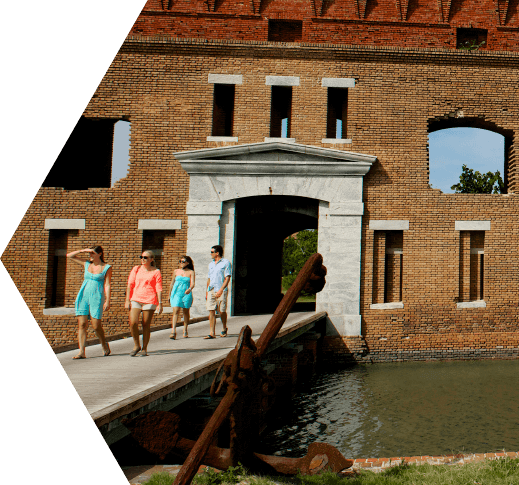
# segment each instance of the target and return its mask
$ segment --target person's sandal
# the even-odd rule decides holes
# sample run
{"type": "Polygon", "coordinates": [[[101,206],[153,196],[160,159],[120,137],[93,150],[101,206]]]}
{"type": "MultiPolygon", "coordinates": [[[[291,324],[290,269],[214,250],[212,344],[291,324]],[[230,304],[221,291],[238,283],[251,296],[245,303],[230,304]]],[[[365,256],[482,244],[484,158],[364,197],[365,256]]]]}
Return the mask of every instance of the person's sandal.
{"type": "Polygon", "coordinates": [[[171,333],[169,337],[171,339],[175,340],[176,338],[176,334],[171,333]]]}
{"type": "Polygon", "coordinates": [[[221,336],[223,337],[226,337],[227,335],[227,329],[225,329],[221,332],[221,336]]]}
{"type": "Polygon", "coordinates": [[[211,335],[207,335],[207,336],[203,338],[205,339],[215,339],[215,337],[211,335]]]}
{"type": "Polygon", "coordinates": [[[131,351],[129,355],[133,357],[135,357],[141,350],[141,348],[134,350],[131,351]]]}

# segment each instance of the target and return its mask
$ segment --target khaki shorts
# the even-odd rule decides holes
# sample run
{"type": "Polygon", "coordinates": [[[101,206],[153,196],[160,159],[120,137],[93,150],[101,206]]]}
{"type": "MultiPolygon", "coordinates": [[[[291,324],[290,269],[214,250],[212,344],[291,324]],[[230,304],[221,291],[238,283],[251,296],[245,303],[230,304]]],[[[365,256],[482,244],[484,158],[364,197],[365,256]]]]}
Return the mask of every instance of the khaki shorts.
{"type": "Polygon", "coordinates": [[[131,303],[131,308],[133,309],[150,310],[154,310],[158,307],[154,304],[142,303],[132,300],[131,303]]]}
{"type": "Polygon", "coordinates": [[[227,310],[227,299],[228,291],[223,291],[222,295],[217,299],[215,295],[216,293],[214,289],[208,292],[207,296],[206,305],[206,309],[209,311],[214,310],[218,304],[219,313],[225,313],[227,310]]]}

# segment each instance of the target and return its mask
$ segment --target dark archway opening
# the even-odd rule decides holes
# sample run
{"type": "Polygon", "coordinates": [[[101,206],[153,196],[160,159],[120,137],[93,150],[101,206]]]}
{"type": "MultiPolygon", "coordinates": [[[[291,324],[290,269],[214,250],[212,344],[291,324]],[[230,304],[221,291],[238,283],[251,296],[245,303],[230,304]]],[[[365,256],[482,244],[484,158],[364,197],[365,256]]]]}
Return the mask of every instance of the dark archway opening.
{"type": "MultiPolygon", "coordinates": [[[[235,269],[234,296],[234,315],[273,313],[283,296],[281,285],[281,266],[283,243],[285,238],[303,229],[317,229],[318,221],[318,200],[292,196],[256,196],[236,200],[235,269]]],[[[315,310],[315,303],[297,305],[293,311],[306,311],[315,310]]]]}

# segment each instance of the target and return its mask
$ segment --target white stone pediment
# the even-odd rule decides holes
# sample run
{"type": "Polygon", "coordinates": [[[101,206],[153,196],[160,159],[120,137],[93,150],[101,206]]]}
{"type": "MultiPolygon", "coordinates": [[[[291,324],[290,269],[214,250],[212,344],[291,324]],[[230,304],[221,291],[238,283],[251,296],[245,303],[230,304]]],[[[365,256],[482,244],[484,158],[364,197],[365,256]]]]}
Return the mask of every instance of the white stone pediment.
{"type": "Polygon", "coordinates": [[[344,151],[292,143],[274,142],[257,143],[180,152],[174,154],[188,174],[206,174],[281,175],[285,174],[296,175],[343,175],[362,176],[366,174],[377,158],[374,156],[344,151]]]}

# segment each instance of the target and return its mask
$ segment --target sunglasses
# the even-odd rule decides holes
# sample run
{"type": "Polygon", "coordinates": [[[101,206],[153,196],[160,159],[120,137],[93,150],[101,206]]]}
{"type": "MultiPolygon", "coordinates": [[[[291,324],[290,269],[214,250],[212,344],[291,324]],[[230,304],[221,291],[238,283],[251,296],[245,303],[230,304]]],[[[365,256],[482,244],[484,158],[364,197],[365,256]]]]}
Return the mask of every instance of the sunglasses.
{"type": "Polygon", "coordinates": [[[140,256],[140,259],[143,259],[146,260],[150,258],[147,256],[140,256]]]}
{"type": "Polygon", "coordinates": [[[179,260],[179,263],[187,263],[187,261],[185,260],[179,260]]]}
{"type": "Polygon", "coordinates": [[[213,250],[209,251],[212,253],[216,253],[217,252],[213,250]]]}

